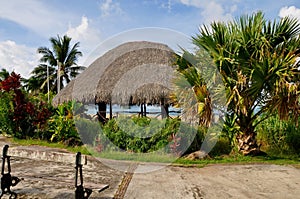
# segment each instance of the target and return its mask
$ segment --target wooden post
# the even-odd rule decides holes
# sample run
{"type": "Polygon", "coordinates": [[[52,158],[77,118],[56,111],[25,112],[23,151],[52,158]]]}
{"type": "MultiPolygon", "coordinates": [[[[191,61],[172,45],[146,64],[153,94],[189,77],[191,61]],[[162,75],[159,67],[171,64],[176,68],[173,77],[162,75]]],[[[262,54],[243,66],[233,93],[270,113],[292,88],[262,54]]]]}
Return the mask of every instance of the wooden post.
{"type": "Polygon", "coordinates": [[[141,103],[141,111],[140,115],[142,118],[144,114],[143,111],[143,103],[141,103]]]}
{"type": "Polygon", "coordinates": [[[106,121],[106,103],[104,102],[101,102],[97,103],[98,107],[98,111],[97,116],[98,114],[98,120],[102,123],[104,124],[106,121]]]}
{"type": "Polygon", "coordinates": [[[146,103],[143,104],[144,108],[144,117],[146,117],[146,103]]]}
{"type": "Polygon", "coordinates": [[[169,105],[167,104],[165,104],[165,100],[163,97],[161,100],[161,113],[162,119],[169,117],[169,105]]]}
{"type": "Polygon", "coordinates": [[[111,100],[109,105],[110,113],[110,117],[108,118],[112,119],[112,102],[111,100]]]}

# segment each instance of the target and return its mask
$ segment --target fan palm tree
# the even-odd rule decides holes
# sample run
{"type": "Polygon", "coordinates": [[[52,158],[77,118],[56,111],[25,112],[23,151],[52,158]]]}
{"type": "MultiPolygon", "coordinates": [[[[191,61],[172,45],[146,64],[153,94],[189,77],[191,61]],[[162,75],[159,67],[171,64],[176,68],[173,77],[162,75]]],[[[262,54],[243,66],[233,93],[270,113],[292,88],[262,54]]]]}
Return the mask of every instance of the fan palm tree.
{"type": "Polygon", "coordinates": [[[184,50],[184,52],[182,56],[177,55],[175,65],[178,65],[177,71],[179,72],[176,79],[174,80],[175,90],[171,97],[175,104],[182,108],[184,110],[184,114],[188,117],[193,117],[191,116],[198,113],[198,124],[203,125],[207,127],[210,126],[212,115],[213,117],[213,110],[211,99],[207,85],[205,79],[205,75],[201,73],[201,70],[199,66],[206,67],[207,63],[202,63],[207,61],[208,56],[199,51],[196,56],[184,50]],[[200,55],[202,59],[198,59],[200,55]]]}
{"type": "Polygon", "coordinates": [[[213,22],[210,27],[204,26],[200,29],[200,33],[193,37],[193,43],[200,48],[205,49],[213,60],[223,81],[226,90],[227,98],[227,110],[230,115],[236,115],[236,123],[240,132],[236,135],[239,151],[246,155],[259,153],[260,149],[256,141],[256,134],[255,129],[258,124],[273,113],[278,113],[281,119],[287,119],[292,114],[298,118],[299,110],[299,93],[300,89],[299,80],[299,62],[296,62],[300,55],[300,25],[298,21],[289,17],[283,18],[279,21],[267,21],[262,13],[258,12],[250,16],[243,16],[238,19],[228,23],[222,22],[213,22]],[[266,114],[262,117],[262,113],[271,113],[266,114]]]}
{"type": "Polygon", "coordinates": [[[57,38],[52,37],[50,40],[52,46],[52,50],[46,47],[41,47],[36,51],[42,55],[40,59],[41,64],[38,66],[31,72],[32,76],[27,80],[25,82],[28,90],[35,90],[37,89],[45,93],[47,92],[47,83],[49,80],[50,90],[55,93],[59,80],[60,88],[62,88],[67,84],[81,72],[85,67],[77,65],[78,57],[83,55],[79,50],[78,52],[79,42],[75,43],[71,48],[71,38],[65,35],[66,36],[60,37],[58,34],[57,38]],[[49,71],[49,75],[47,75],[47,66],[49,71]]]}

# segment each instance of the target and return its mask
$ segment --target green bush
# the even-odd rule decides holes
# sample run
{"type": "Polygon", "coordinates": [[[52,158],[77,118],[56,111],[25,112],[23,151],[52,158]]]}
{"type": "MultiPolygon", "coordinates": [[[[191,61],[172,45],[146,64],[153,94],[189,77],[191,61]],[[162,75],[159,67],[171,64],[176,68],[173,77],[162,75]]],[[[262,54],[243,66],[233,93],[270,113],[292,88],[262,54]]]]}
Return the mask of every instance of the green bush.
{"type": "Polygon", "coordinates": [[[23,90],[21,86],[21,76],[13,72],[7,77],[7,78],[0,82],[0,108],[0,129],[1,133],[9,134],[17,138],[21,138],[22,139],[30,137],[31,138],[35,138],[37,133],[43,131],[47,122],[47,121],[51,114],[43,100],[39,99],[35,99],[23,90]]]}
{"type": "Polygon", "coordinates": [[[68,145],[73,146],[82,144],[76,128],[73,116],[73,112],[74,102],[68,102],[70,103],[65,103],[57,106],[56,114],[55,114],[49,119],[48,124],[49,131],[51,134],[50,142],[64,142],[68,145]]]}
{"type": "Polygon", "coordinates": [[[199,150],[203,137],[203,129],[195,129],[184,123],[178,118],[171,119],[171,118],[161,120],[154,118],[148,118],[144,117],[142,118],[134,117],[130,118],[126,117],[109,120],[103,127],[103,135],[110,141],[106,142],[109,148],[117,149],[118,148],[122,150],[143,153],[158,151],[161,151],[178,155],[182,155],[186,151],[199,150]]]}
{"type": "Polygon", "coordinates": [[[1,92],[0,90],[0,133],[2,134],[13,135],[14,125],[12,118],[13,118],[13,112],[14,108],[13,103],[13,97],[10,93],[6,92],[1,92]]]}
{"type": "Polygon", "coordinates": [[[168,140],[171,134],[177,130],[173,128],[171,132],[169,128],[175,127],[173,123],[168,119],[162,120],[146,118],[147,117],[140,118],[134,117],[130,118],[126,117],[109,120],[103,127],[103,132],[106,137],[117,147],[123,150],[129,151],[140,152],[144,153],[158,150],[168,144],[168,140]]]}
{"type": "Polygon", "coordinates": [[[200,150],[202,144],[206,133],[207,132],[207,128],[200,126],[196,129],[188,125],[183,123],[181,126],[181,133],[184,134],[183,138],[181,141],[180,147],[182,152],[184,152],[183,155],[187,154],[200,150]],[[195,132],[196,130],[196,134],[195,132]]]}
{"type": "Polygon", "coordinates": [[[88,145],[92,145],[96,144],[94,143],[96,139],[101,133],[101,127],[99,122],[98,121],[94,121],[84,118],[75,118],[75,120],[76,128],[83,143],[88,145]]]}
{"type": "Polygon", "coordinates": [[[227,138],[223,137],[220,137],[216,143],[216,144],[213,148],[209,153],[210,156],[215,156],[231,154],[229,153],[232,151],[232,147],[230,142],[227,138]]]}
{"type": "Polygon", "coordinates": [[[295,153],[299,155],[300,153],[300,127],[297,126],[295,121],[290,120],[286,121],[283,121],[279,120],[278,116],[276,115],[267,119],[260,124],[258,125],[257,130],[258,134],[258,138],[263,146],[264,147],[268,149],[266,150],[272,151],[276,153],[287,154],[295,153]]]}

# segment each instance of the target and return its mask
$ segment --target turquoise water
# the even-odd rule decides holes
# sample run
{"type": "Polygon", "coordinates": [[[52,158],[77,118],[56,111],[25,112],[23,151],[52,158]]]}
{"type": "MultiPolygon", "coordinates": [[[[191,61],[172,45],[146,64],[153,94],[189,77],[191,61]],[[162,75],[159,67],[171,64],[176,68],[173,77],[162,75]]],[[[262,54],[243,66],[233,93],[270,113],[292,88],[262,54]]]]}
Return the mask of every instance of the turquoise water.
{"type": "MultiPolygon", "coordinates": [[[[127,106],[113,105],[112,108],[113,115],[124,114],[137,114],[141,111],[141,107],[139,106],[127,106]]],[[[146,110],[148,115],[159,116],[161,113],[161,107],[159,106],[146,105],[146,110]]],[[[97,105],[89,104],[91,105],[86,105],[87,110],[87,114],[94,115],[97,113],[98,109],[97,105]]],[[[181,109],[172,107],[169,107],[170,116],[176,116],[180,115],[180,113],[181,109]]],[[[108,104],[106,110],[108,114],[109,112],[109,108],[108,104]]]]}

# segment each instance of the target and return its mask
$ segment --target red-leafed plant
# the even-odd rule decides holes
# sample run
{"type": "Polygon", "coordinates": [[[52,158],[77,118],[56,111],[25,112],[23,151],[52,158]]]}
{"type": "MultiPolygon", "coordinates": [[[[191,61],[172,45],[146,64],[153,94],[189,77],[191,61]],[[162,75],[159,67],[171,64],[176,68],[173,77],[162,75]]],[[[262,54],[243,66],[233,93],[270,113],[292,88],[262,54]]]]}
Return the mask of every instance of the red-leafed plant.
{"type": "MultiPolygon", "coordinates": [[[[0,82],[0,94],[4,96],[12,96],[9,98],[11,101],[6,103],[13,107],[12,112],[3,113],[5,112],[0,113],[5,117],[6,116],[10,121],[11,128],[6,128],[12,130],[12,132],[6,132],[8,133],[12,133],[15,137],[19,138],[34,137],[35,131],[36,129],[43,128],[46,123],[47,123],[47,119],[51,116],[51,113],[44,102],[36,102],[32,101],[26,96],[24,92],[21,88],[20,75],[13,72],[7,78],[0,82]]],[[[10,110],[8,109],[2,109],[5,110],[10,110]]]]}
{"type": "Polygon", "coordinates": [[[0,89],[5,91],[8,92],[12,90],[15,90],[19,89],[21,85],[20,80],[21,76],[20,75],[15,73],[16,72],[12,72],[10,76],[3,80],[0,84],[0,89]]]}

